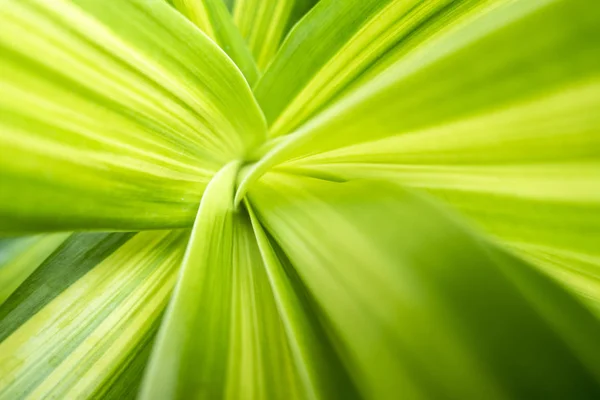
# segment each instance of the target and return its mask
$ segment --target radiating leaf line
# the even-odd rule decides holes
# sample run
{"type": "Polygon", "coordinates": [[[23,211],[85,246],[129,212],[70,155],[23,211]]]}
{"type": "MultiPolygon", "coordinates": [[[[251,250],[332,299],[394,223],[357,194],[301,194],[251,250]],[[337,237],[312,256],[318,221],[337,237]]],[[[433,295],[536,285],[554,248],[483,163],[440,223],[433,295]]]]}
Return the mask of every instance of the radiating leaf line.
{"type": "Polygon", "coordinates": [[[123,2],[8,0],[0,11],[0,87],[4,95],[0,99],[0,145],[9,156],[1,158],[0,231],[18,233],[83,229],[126,229],[176,227],[190,225],[205,186],[216,171],[230,159],[241,159],[263,140],[266,128],[263,116],[244,77],[221,49],[182,16],[162,1],[130,0],[123,2]]]}
{"type": "MultiPolygon", "coordinates": [[[[62,291],[36,311],[0,343],[0,398],[26,397],[35,398],[73,398],[92,397],[108,390],[107,384],[114,380],[128,363],[132,362],[155,329],[155,324],[165,306],[174,283],[186,236],[183,231],[140,233],[127,242],[62,291]]],[[[32,282],[32,286],[42,289],[44,284],[32,282]]],[[[57,260],[58,265],[64,261],[57,260]]]]}
{"type": "Polygon", "coordinates": [[[34,315],[71,285],[100,263],[134,235],[130,233],[88,233],[86,234],[73,234],[37,268],[35,272],[14,292],[0,308],[0,342],[5,339],[34,315]]]}
{"type": "Polygon", "coordinates": [[[251,225],[247,215],[233,207],[234,186],[239,164],[234,162],[223,168],[210,183],[202,199],[184,261],[181,275],[158,336],[141,392],[141,398],[163,399],[217,397],[222,398],[305,398],[304,389],[294,363],[251,225]]]}
{"type": "Polygon", "coordinates": [[[298,176],[268,173],[252,187],[249,197],[262,222],[288,256],[299,276],[324,313],[336,350],[365,398],[397,398],[398,393],[413,398],[457,397],[462,398],[553,397],[570,396],[595,397],[600,377],[597,336],[600,327],[592,314],[558,286],[529,265],[492,245],[484,238],[466,228],[461,220],[429,199],[409,193],[390,183],[368,180],[339,183],[298,176]]]}
{"type": "Polygon", "coordinates": [[[462,23],[473,16],[481,16],[496,4],[506,2],[502,0],[489,1],[471,0],[460,1],[444,0],[411,1],[403,0],[371,1],[349,1],[344,2],[324,0],[317,5],[307,18],[302,21],[282,46],[281,53],[254,90],[270,124],[270,135],[275,137],[291,132],[310,117],[325,107],[351,84],[363,75],[369,75],[364,81],[371,79],[403,55],[462,23]],[[286,81],[287,85],[281,85],[281,81],[286,81]],[[312,57],[305,57],[308,52],[312,57]]]}
{"type": "Polygon", "coordinates": [[[548,246],[538,245],[528,243],[508,242],[509,246],[514,249],[517,254],[538,267],[545,273],[552,277],[561,285],[574,293],[600,317],[600,259],[597,255],[592,256],[548,246]]]}
{"type": "Polygon", "coordinates": [[[521,247],[542,247],[544,256],[529,259],[555,277],[548,265],[550,254],[556,254],[558,265],[565,264],[560,254],[567,253],[576,258],[571,261],[582,268],[569,273],[569,282],[576,282],[576,291],[597,306],[600,302],[600,293],[595,288],[598,280],[600,264],[593,264],[599,257],[600,225],[600,163],[599,159],[600,137],[597,133],[600,117],[593,111],[600,107],[600,93],[597,79],[584,81],[499,109],[455,121],[374,141],[341,148],[282,164],[278,169],[304,174],[329,174],[344,178],[382,178],[425,189],[451,204],[520,253],[521,247]],[[589,260],[582,264],[577,259],[589,260]]]}
{"type": "Polygon", "coordinates": [[[258,78],[258,70],[251,52],[235,24],[232,16],[228,10],[223,0],[172,0],[172,4],[184,15],[207,34],[212,39],[226,52],[241,70],[249,84],[253,85],[258,78]]]}
{"type": "MultiPolygon", "coordinates": [[[[259,161],[240,184],[236,198],[241,198],[253,180],[275,165],[288,161],[314,156],[341,148],[393,137],[454,123],[494,112],[565,90],[563,101],[579,90],[587,97],[566,108],[577,117],[584,114],[595,101],[594,88],[598,77],[597,63],[598,43],[588,38],[598,30],[600,18],[600,8],[590,9],[586,1],[536,0],[529,2],[511,2],[505,6],[497,7],[480,17],[430,42],[402,58],[393,66],[367,84],[359,88],[303,126],[259,161]]],[[[588,132],[588,138],[576,137],[595,144],[593,132],[588,132]]],[[[447,134],[447,144],[454,139],[447,134]]],[[[502,123],[506,126],[511,125],[508,119],[502,123]]],[[[556,141],[548,144],[556,149],[556,141]]]]}
{"type": "Polygon", "coordinates": [[[7,239],[0,239],[0,305],[34,272],[51,253],[65,241],[69,234],[52,234],[29,237],[23,237],[7,239]]]}
{"type": "Polygon", "coordinates": [[[253,228],[280,317],[285,328],[292,355],[301,380],[304,386],[304,398],[327,398],[342,397],[346,399],[358,398],[358,394],[354,385],[333,349],[332,343],[327,336],[319,319],[319,313],[295,272],[293,266],[277,246],[266,234],[247,200],[245,204],[250,214],[253,228]]]}
{"type": "Polygon", "coordinates": [[[119,230],[114,233],[58,233],[0,241],[0,300],[0,399],[29,398],[277,399],[364,398],[600,398],[600,114],[600,7],[584,0],[323,0],[303,18],[315,0],[114,0],[5,0],[0,9],[0,235],[61,231],[119,230]],[[190,227],[193,230],[130,232],[142,229],[190,227]]]}
{"type": "Polygon", "coordinates": [[[249,45],[259,68],[264,70],[273,58],[287,32],[317,1],[311,0],[236,0],[233,6],[233,17],[241,33],[249,45]]]}

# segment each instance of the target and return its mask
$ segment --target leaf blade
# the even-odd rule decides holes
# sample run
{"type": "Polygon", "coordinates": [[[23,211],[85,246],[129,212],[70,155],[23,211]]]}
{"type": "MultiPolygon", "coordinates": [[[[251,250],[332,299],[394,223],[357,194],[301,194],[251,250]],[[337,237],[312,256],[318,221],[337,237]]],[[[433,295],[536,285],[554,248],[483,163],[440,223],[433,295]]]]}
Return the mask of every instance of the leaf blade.
{"type": "Polygon", "coordinates": [[[317,1],[311,0],[266,0],[262,1],[250,0],[236,0],[232,11],[235,22],[243,36],[246,40],[253,54],[259,68],[263,70],[268,66],[279,48],[287,32],[317,1]]]}
{"type": "Polygon", "coordinates": [[[203,398],[208,397],[241,398],[263,398],[267,397],[303,398],[302,390],[289,350],[285,334],[277,312],[250,222],[244,214],[233,207],[233,191],[239,163],[232,163],[223,168],[211,182],[202,200],[184,261],[181,276],[163,323],[145,377],[140,396],[146,399],[203,398]]]}
{"type": "Polygon", "coordinates": [[[214,172],[231,159],[240,158],[265,136],[263,117],[243,76],[218,47],[164,2],[131,0],[120,4],[111,2],[103,5],[87,1],[68,2],[61,0],[52,4],[42,1],[8,1],[0,16],[4,28],[0,36],[1,85],[5,94],[0,101],[2,117],[0,144],[8,156],[1,159],[2,187],[0,194],[1,232],[27,232],[74,229],[133,229],[190,225],[203,189],[214,172]]]}
{"type": "Polygon", "coordinates": [[[240,33],[236,27],[232,17],[225,4],[222,0],[173,0],[173,5],[212,39],[226,52],[241,70],[249,84],[253,85],[258,78],[258,69],[250,51],[240,33]]]}
{"type": "MultiPolygon", "coordinates": [[[[130,234],[95,235],[74,235],[31,276],[0,309],[2,331],[0,366],[3,372],[0,382],[1,396],[66,397],[86,397],[100,395],[106,391],[114,380],[124,373],[132,362],[138,359],[138,353],[152,337],[173,285],[182,250],[182,232],[163,232],[142,233],[134,236],[130,234]]],[[[129,379],[137,377],[133,373],[129,379]]]]}
{"type": "Polygon", "coordinates": [[[456,218],[419,196],[407,193],[390,183],[363,180],[343,183],[273,173],[263,177],[249,193],[250,199],[265,226],[289,257],[301,279],[323,309],[341,357],[364,398],[393,398],[400,392],[428,399],[442,393],[463,397],[500,397],[556,393],[567,386],[588,394],[596,391],[599,374],[598,362],[590,359],[590,354],[597,354],[595,336],[600,326],[591,314],[558,286],[521,261],[504,253],[467,229],[456,218]],[[581,370],[568,377],[560,369],[567,365],[581,370]],[[551,390],[547,386],[554,375],[563,382],[551,390]],[[542,298],[552,299],[553,305],[540,312],[542,298]],[[570,330],[576,326],[586,332],[583,339],[570,330]],[[573,308],[572,320],[557,309],[573,308]],[[538,380],[528,372],[533,370],[549,379],[538,380]],[[554,361],[540,361],[545,357],[558,358],[554,361]]]}
{"type": "Polygon", "coordinates": [[[69,234],[56,234],[34,237],[4,239],[0,240],[0,305],[4,302],[51,253],[64,242],[69,234]]]}

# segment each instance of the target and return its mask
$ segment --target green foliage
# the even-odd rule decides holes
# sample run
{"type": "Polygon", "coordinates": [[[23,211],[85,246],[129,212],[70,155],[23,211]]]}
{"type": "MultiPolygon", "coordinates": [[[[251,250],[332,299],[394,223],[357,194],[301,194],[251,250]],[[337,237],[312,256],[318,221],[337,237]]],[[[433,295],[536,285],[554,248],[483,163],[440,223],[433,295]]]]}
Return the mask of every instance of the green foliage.
{"type": "Polygon", "coordinates": [[[600,398],[600,96],[600,6],[588,0],[32,0],[4,0],[0,5],[0,232],[0,316],[0,399],[41,398],[243,399],[552,398],[600,398]]]}

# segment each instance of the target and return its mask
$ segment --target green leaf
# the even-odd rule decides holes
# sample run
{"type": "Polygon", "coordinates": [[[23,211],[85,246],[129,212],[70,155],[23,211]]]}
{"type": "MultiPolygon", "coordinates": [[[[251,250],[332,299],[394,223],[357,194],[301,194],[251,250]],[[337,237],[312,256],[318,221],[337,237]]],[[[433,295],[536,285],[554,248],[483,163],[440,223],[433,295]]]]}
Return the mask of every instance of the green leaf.
{"type": "MultiPolygon", "coordinates": [[[[524,14],[522,9],[536,2],[523,2],[489,12],[490,21],[508,20],[482,37],[481,30],[493,28],[485,20],[466,26],[454,39],[472,36],[474,42],[424,68],[413,62],[413,71],[406,76],[409,61],[399,63],[396,72],[400,78],[388,77],[368,95],[358,90],[355,100],[317,118],[288,143],[283,142],[269,157],[291,160],[279,166],[281,170],[312,175],[342,178],[382,178],[425,189],[451,204],[482,227],[573,290],[595,308],[600,307],[600,163],[599,153],[600,105],[599,43],[589,38],[600,33],[600,7],[589,7],[586,2],[556,2],[524,14]],[[487,61],[467,65],[476,54],[487,61]]],[[[453,42],[450,35],[445,47],[434,47],[440,52],[450,52],[453,42]]]]}
{"type": "Polygon", "coordinates": [[[335,99],[340,97],[359,81],[368,81],[397,60],[426,43],[462,25],[467,21],[485,13],[493,5],[505,1],[467,0],[352,0],[346,1],[322,0],[314,8],[298,25],[286,40],[277,56],[255,88],[256,95],[269,122],[271,136],[279,136],[291,132],[316,113],[325,108],[335,99]]]}
{"type": "Polygon", "coordinates": [[[173,5],[184,15],[219,45],[231,58],[241,70],[249,84],[253,85],[258,78],[258,70],[251,52],[235,24],[232,17],[223,0],[172,0],[173,5]]]}
{"type": "Polygon", "coordinates": [[[232,10],[235,22],[241,33],[249,45],[259,68],[264,70],[273,58],[286,34],[290,29],[316,2],[315,0],[236,0],[232,10]]]}
{"type": "Polygon", "coordinates": [[[24,283],[0,308],[0,398],[103,398],[129,392],[116,385],[127,375],[127,384],[134,388],[141,375],[141,370],[160,317],[175,281],[187,234],[180,231],[158,231],[136,234],[76,234],[70,238],[29,277],[24,283]]]}
{"type": "MultiPolygon", "coordinates": [[[[462,9],[469,17],[460,18],[418,45],[364,85],[358,86],[276,145],[252,167],[240,184],[236,198],[238,203],[251,183],[271,167],[286,161],[308,157],[344,147],[408,133],[479,115],[522,102],[562,88],[587,82],[597,75],[596,62],[599,44],[589,39],[590,33],[599,28],[600,8],[589,10],[584,0],[534,0],[530,2],[511,2],[483,9],[476,7],[469,13],[470,8],[462,9]]],[[[268,120],[272,122],[272,113],[262,99],[266,97],[274,100],[276,104],[287,104],[277,92],[283,88],[269,84],[262,93],[256,87],[255,91],[268,120]]],[[[327,4],[321,2],[302,23],[306,22],[327,4]]],[[[283,48],[278,57],[285,61],[285,52],[283,48]]],[[[324,82],[333,82],[333,77],[327,77],[324,82]]],[[[347,63],[333,63],[339,67],[347,63]]],[[[334,76],[342,76],[335,71],[334,76]]]]}
{"type": "Polygon", "coordinates": [[[356,399],[360,398],[354,384],[350,378],[339,357],[335,352],[334,344],[328,337],[324,326],[320,318],[320,310],[307,291],[290,261],[275,242],[267,235],[248,202],[245,202],[251,218],[253,228],[263,261],[264,267],[271,285],[272,294],[288,339],[291,353],[298,370],[299,378],[304,386],[304,398],[333,398],[356,399]]]}
{"type": "Polygon", "coordinates": [[[68,234],[54,234],[52,235],[46,235],[6,239],[0,239],[0,305],[4,302],[35,269],[59,246],[61,245],[68,236],[68,234]]]}
{"type": "Polygon", "coordinates": [[[594,308],[600,307],[600,228],[600,160],[598,156],[600,119],[596,111],[600,106],[600,75],[597,67],[600,44],[591,38],[600,35],[600,8],[584,1],[516,2],[494,8],[480,18],[460,25],[401,59],[378,78],[358,89],[276,145],[271,152],[249,171],[237,194],[239,199],[252,181],[271,166],[280,163],[279,170],[335,179],[364,178],[382,178],[425,189],[451,204],[505,244],[578,294],[594,308]]]}
{"type": "Polygon", "coordinates": [[[408,133],[490,113],[502,108],[518,105],[553,92],[570,91],[582,86],[588,97],[592,95],[599,75],[597,67],[600,44],[591,38],[600,33],[600,6],[589,7],[589,2],[582,0],[536,0],[525,2],[509,2],[430,41],[404,57],[376,78],[351,93],[303,126],[260,162],[252,176],[257,177],[270,166],[289,160],[318,154],[343,147],[408,133]]]}
{"type": "Polygon", "coordinates": [[[223,0],[224,3],[229,11],[231,11],[233,9],[233,5],[235,0],[223,0]]]}
{"type": "Polygon", "coordinates": [[[529,100],[472,117],[371,142],[343,148],[282,165],[279,169],[312,175],[337,176],[343,178],[381,178],[424,189],[451,204],[486,230],[563,282],[596,307],[600,306],[600,164],[596,149],[600,147],[600,136],[596,133],[600,124],[600,116],[594,111],[600,108],[600,80],[550,92],[529,100]]]}
{"type": "Polygon", "coordinates": [[[592,314],[561,288],[526,263],[497,248],[469,229],[458,219],[432,201],[389,183],[365,180],[340,183],[305,177],[270,173],[257,182],[249,193],[250,201],[262,223],[289,258],[298,276],[320,309],[326,330],[350,375],[364,398],[393,399],[400,393],[407,398],[592,398],[599,395],[600,369],[600,325],[592,314]]]}
{"type": "Polygon", "coordinates": [[[24,0],[4,2],[0,13],[0,85],[3,95],[0,99],[0,145],[5,155],[0,160],[0,232],[25,232],[86,229],[127,229],[186,226],[191,224],[201,195],[211,176],[230,159],[241,159],[264,139],[265,131],[264,119],[243,76],[221,49],[182,16],[161,0],[130,0],[121,2],[24,0]]]}
{"type": "Polygon", "coordinates": [[[305,398],[286,338],[269,285],[269,281],[263,267],[260,253],[248,217],[233,209],[233,192],[238,163],[231,163],[221,170],[210,183],[201,202],[197,218],[183,263],[182,272],[160,330],[141,392],[141,398],[163,399],[186,398],[305,398]]]}

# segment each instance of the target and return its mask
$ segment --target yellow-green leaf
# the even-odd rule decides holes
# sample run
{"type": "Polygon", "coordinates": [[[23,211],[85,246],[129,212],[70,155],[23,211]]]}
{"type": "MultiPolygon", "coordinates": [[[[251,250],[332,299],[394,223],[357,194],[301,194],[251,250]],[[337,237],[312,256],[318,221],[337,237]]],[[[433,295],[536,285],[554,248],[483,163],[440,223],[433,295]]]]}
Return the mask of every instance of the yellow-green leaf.
{"type": "Polygon", "coordinates": [[[242,158],[264,138],[266,128],[263,117],[243,76],[221,49],[169,5],[159,0],[98,1],[76,0],[7,0],[0,9],[0,145],[3,155],[0,159],[0,232],[24,232],[90,228],[127,229],[191,225],[201,195],[211,176],[228,161],[242,158]]]}
{"type": "Polygon", "coordinates": [[[411,52],[370,82],[360,87],[304,125],[261,162],[262,166],[272,165],[288,160],[317,154],[342,147],[411,132],[493,112],[501,108],[513,106],[562,90],[569,91],[581,85],[589,97],[600,74],[597,67],[600,43],[590,38],[600,33],[600,6],[589,7],[587,0],[533,0],[528,2],[518,1],[494,8],[480,17],[451,30],[411,52]]]}
{"type": "MultiPolygon", "coordinates": [[[[285,35],[289,30],[316,2],[315,0],[236,0],[233,6],[233,14],[236,25],[251,49],[259,69],[265,69],[273,58],[279,47],[285,35]]],[[[286,87],[289,82],[285,82],[286,87]]]]}
{"type": "Polygon", "coordinates": [[[258,77],[258,70],[251,52],[240,32],[237,28],[229,11],[223,0],[172,0],[172,4],[184,15],[197,26],[201,29],[223,49],[227,53],[240,69],[243,73],[250,85],[254,84],[258,77]]]}
{"type": "Polygon", "coordinates": [[[43,261],[62,244],[69,234],[52,234],[29,237],[25,237],[6,239],[0,239],[0,304],[2,304],[36,268],[38,268],[43,261]]]}
{"type": "MultiPolygon", "coordinates": [[[[77,235],[70,239],[37,270],[0,308],[0,398],[99,398],[110,392],[116,398],[126,392],[112,387],[121,375],[129,373],[138,363],[140,353],[144,352],[152,338],[175,281],[187,234],[179,231],[138,233],[132,239],[130,234],[113,234],[77,235]]],[[[135,380],[129,374],[129,385],[135,390],[135,380]]]]}
{"type": "Polygon", "coordinates": [[[201,203],[183,264],[181,276],[159,332],[140,396],[145,399],[248,398],[306,398],[289,347],[262,262],[261,255],[247,215],[233,209],[233,195],[238,163],[230,163],[218,173],[209,185],[201,203]]]}
{"type": "Polygon", "coordinates": [[[286,171],[333,179],[378,177],[425,189],[451,204],[505,244],[579,295],[596,310],[600,308],[600,152],[600,120],[596,111],[600,106],[600,42],[592,39],[600,34],[600,8],[585,1],[556,1],[513,2],[493,9],[479,19],[466,23],[430,42],[416,53],[402,58],[387,71],[308,123],[295,134],[281,141],[243,181],[238,194],[239,199],[251,181],[271,165],[283,162],[278,168],[286,171]]]}
{"type": "Polygon", "coordinates": [[[460,28],[465,22],[481,16],[496,4],[507,3],[503,0],[353,0],[346,1],[322,0],[314,8],[298,25],[286,40],[277,56],[255,88],[255,92],[269,122],[271,136],[278,136],[289,133],[340,96],[359,81],[368,81],[407,54],[450,31],[460,28]]]}
{"type": "Polygon", "coordinates": [[[252,224],[263,262],[272,290],[272,294],[288,339],[290,350],[302,384],[304,398],[317,399],[337,398],[352,399],[360,398],[354,383],[349,376],[334,348],[335,342],[328,337],[321,319],[320,311],[303,284],[289,260],[276,243],[271,240],[252,210],[248,202],[244,202],[250,213],[252,224]]]}
{"type": "MultiPolygon", "coordinates": [[[[539,2],[519,2],[490,12],[489,18],[504,22],[490,32],[491,25],[474,23],[453,40],[468,38],[467,32],[482,38],[461,49],[456,56],[446,56],[423,69],[413,60],[413,71],[406,76],[409,61],[398,63],[398,79],[390,75],[368,96],[314,121],[288,144],[281,142],[283,158],[292,159],[279,169],[318,176],[350,178],[378,177],[425,189],[450,203],[485,229],[576,292],[595,308],[600,307],[600,135],[600,71],[596,66],[600,60],[600,42],[589,38],[600,33],[600,7],[589,7],[587,2],[556,1],[547,4],[539,2]],[[465,60],[477,53],[486,61],[469,65],[465,60]],[[532,11],[527,7],[543,5],[532,11]],[[487,39],[480,34],[486,28],[487,39]]],[[[449,52],[453,43],[449,38],[444,49],[436,47],[440,52],[449,52]]]]}

